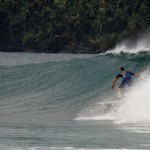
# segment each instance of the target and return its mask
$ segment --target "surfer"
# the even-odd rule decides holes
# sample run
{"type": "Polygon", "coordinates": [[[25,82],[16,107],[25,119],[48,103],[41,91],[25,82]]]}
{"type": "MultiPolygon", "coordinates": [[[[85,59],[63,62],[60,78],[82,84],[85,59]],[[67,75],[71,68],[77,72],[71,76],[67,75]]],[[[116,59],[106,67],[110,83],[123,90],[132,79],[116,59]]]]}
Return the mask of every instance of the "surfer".
{"type": "Polygon", "coordinates": [[[121,96],[122,96],[121,90],[125,87],[127,86],[131,86],[132,84],[132,76],[139,77],[139,75],[129,71],[125,70],[124,67],[120,67],[119,69],[120,71],[113,80],[112,85],[112,90],[114,90],[114,88],[115,84],[119,77],[120,78],[121,76],[122,79],[121,84],[119,86],[118,91],[118,95],[121,96]]]}

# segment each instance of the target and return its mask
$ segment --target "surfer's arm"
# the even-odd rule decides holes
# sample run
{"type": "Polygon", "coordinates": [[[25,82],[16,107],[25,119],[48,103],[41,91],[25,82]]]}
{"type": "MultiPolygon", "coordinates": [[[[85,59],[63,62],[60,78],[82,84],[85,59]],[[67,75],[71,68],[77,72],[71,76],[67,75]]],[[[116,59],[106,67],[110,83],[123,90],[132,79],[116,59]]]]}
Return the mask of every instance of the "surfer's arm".
{"type": "Polygon", "coordinates": [[[114,88],[115,84],[119,77],[123,78],[123,77],[119,72],[116,77],[113,79],[112,86],[112,91],[114,88]]]}
{"type": "Polygon", "coordinates": [[[112,82],[112,90],[113,90],[116,82],[118,78],[116,77],[115,77],[112,82]]]}
{"type": "Polygon", "coordinates": [[[141,75],[130,72],[131,75],[139,78],[140,76],[141,75]]]}

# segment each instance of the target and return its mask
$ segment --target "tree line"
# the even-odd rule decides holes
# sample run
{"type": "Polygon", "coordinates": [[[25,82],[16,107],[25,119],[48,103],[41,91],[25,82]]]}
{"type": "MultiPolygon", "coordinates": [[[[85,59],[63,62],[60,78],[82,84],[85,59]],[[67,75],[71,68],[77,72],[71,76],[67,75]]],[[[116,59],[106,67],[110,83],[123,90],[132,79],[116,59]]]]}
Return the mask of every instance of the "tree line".
{"type": "Polygon", "coordinates": [[[125,38],[131,37],[135,37],[139,36],[149,28],[150,24],[150,0],[31,0],[0,0],[0,51],[18,51],[41,52],[46,52],[57,53],[61,52],[78,53],[97,53],[105,51],[114,47],[116,43],[120,41],[125,38]]]}

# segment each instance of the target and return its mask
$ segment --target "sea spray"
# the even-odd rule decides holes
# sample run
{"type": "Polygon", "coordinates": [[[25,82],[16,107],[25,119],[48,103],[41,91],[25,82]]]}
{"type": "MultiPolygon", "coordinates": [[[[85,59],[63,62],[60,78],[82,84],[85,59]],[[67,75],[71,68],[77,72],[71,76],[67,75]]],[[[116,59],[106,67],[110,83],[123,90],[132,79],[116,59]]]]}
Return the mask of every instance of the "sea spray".
{"type": "Polygon", "coordinates": [[[140,52],[145,52],[143,51],[147,52],[150,51],[150,43],[149,41],[150,37],[150,33],[144,33],[146,34],[142,34],[144,35],[135,40],[124,39],[123,41],[118,44],[117,44],[115,48],[105,53],[106,54],[112,53],[115,54],[125,53],[136,54],[140,52]]]}
{"type": "Polygon", "coordinates": [[[125,101],[117,110],[114,120],[117,123],[150,123],[150,79],[148,74],[147,76],[149,77],[146,79],[144,79],[144,81],[140,83],[139,83],[130,90],[132,91],[128,91],[127,95],[126,93],[126,98],[123,100],[125,101]]]}

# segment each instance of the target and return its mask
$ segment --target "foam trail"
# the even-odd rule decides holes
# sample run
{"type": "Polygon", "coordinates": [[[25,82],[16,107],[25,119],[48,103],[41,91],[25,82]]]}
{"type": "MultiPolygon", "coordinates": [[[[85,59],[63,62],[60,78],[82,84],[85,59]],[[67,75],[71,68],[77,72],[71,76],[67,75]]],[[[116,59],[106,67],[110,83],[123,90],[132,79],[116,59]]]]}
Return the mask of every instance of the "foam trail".
{"type": "MultiPolygon", "coordinates": [[[[0,149],[7,150],[137,150],[135,149],[129,149],[125,148],[115,149],[105,149],[99,148],[101,149],[97,148],[84,148],[70,147],[11,147],[11,148],[7,146],[0,146],[0,149]]],[[[138,150],[140,150],[139,148],[138,150]]]]}
{"type": "MultiPolygon", "coordinates": [[[[53,150],[137,150],[137,149],[128,149],[124,148],[118,149],[102,149],[94,148],[96,149],[90,148],[80,148],[70,147],[60,148],[56,147],[52,147],[53,150]]],[[[139,148],[138,150],[141,150],[139,148]]],[[[46,149],[45,148],[45,150],[46,150],[46,149]]]]}
{"type": "Polygon", "coordinates": [[[114,119],[114,115],[116,111],[116,108],[118,108],[118,106],[123,102],[119,101],[112,101],[106,100],[108,101],[100,102],[99,102],[95,104],[90,104],[87,108],[83,109],[83,111],[74,119],[77,120],[112,120],[114,119]]]}
{"type": "Polygon", "coordinates": [[[150,40],[149,42],[150,37],[150,33],[146,33],[148,34],[145,34],[140,38],[136,41],[129,40],[125,40],[116,46],[115,48],[110,51],[106,52],[107,53],[120,54],[121,52],[128,53],[133,53],[135,54],[139,52],[145,52],[143,51],[150,52],[150,40]]]}

